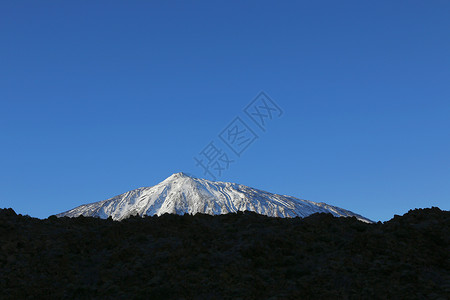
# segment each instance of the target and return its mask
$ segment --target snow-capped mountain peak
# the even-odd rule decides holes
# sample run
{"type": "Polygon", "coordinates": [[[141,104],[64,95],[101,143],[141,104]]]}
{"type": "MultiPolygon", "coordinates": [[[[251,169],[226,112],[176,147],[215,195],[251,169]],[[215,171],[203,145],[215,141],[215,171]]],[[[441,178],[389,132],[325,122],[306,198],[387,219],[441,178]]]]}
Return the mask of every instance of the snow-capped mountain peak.
{"type": "Polygon", "coordinates": [[[150,215],[161,215],[165,213],[182,214],[190,214],[203,213],[215,215],[246,210],[273,217],[304,217],[317,212],[331,213],[336,216],[354,216],[365,223],[371,221],[350,211],[323,203],[318,203],[289,196],[278,195],[238,184],[226,182],[217,182],[195,177],[183,172],[179,172],[170,176],[155,186],[139,188],[103,201],[82,205],[56,216],[76,217],[80,215],[106,218],[110,216],[115,220],[121,220],[133,215],[145,216],[150,215]]]}
{"type": "Polygon", "coordinates": [[[168,177],[167,179],[171,179],[184,178],[188,177],[191,178],[195,178],[195,177],[187,173],[183,172],[177,172],[179,173],[175,173],[168,177]]]}

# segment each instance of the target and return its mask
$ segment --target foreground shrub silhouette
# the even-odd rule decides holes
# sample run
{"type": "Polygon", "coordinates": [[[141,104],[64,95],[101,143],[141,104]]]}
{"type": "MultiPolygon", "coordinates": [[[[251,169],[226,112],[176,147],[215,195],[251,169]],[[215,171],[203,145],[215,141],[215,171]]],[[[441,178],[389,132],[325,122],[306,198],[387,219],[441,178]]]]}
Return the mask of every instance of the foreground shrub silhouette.
{"type": "Polygon", "coordinates": [[[432,208],[413,210],[384,223],[366,224],[351,218],[336,218],[327,214],[316,214],[306,218],[283,219],[266,217],[249,212],[216,216],[202,215],[189,216],[165,215],[158,217],[132,217],[121,222],[81,217],[72,219],[51,217],[41,220],[18,215],[11,209],[0,210],[0,299],[30,298],[115,299],[238,299],[259,299],[340,298],[445,299],[450,293],[450,212],[432,208]]]}

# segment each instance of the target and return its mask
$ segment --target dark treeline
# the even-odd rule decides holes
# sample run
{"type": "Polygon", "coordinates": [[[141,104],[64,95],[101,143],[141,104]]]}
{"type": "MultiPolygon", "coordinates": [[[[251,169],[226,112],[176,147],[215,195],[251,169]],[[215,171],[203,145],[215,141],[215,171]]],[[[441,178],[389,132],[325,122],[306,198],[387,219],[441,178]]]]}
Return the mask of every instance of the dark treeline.
{"type": "Polygon", "coordinates": [[[59,219],[53,216],[44,220],[18,215],[11,209],[0,210],[0,299],[52,298],[87,299],[97,298],[108,299],[354,299],[446,299],[450,293],[450,212],[432,208],[414,210],[383,223],[367,224],[352,218],[336,218],[328,214],[315,214],[306,218],[283,219],[267,217],[248,212],[216,216],[202,215],[189,216],[165,215],[158,217],[133,217],[119,222],[84,217],[59,219]]]}

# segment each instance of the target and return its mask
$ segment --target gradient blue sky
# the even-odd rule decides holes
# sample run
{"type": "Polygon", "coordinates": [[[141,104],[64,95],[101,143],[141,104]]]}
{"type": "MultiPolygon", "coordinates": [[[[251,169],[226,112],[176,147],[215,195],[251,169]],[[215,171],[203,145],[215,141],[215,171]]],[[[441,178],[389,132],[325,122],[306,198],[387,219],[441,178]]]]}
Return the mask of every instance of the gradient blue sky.
{"type": "Polygon", "coordinates": [[[220,179],[239,183],[273,192],[336,205],[354,211],[374,220],[387,220],[412,208],[437,206],[448,211],[450,204],[450,1],[385,1],[192,1],[2,1],[0,7],[0,207],[12,207],[19,213],[41,218],[90,202],[100,201],[135,188],[154,185],[175,172],[184,171],[199,177],[204,177],[192,158],[222,131],[261,90],[267,92],[284,111],[284,115],[273,122],[220,179]]]}

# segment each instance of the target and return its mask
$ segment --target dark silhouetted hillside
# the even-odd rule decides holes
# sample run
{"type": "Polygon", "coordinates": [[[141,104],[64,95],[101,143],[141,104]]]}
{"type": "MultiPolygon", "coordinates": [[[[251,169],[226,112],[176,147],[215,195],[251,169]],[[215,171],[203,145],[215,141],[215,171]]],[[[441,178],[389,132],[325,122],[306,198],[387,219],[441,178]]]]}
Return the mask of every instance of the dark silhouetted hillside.
{"type": "Polygon", "coordinates": [[[95,298],[116,299],[315,299],[448,299],[450,292],[450,212],[433,208],[413,210],[384,223],[366,224],[351,218],[336,218],[327,214],[316,214],[303,219],[297,218],[291,219],[271,218],[251,213],[243,213],[214,216],[206,215],[164,215],[160,217],[134,217],[118,222],[85,217],[36,219],[15,214],[12,209],[0,210],[0,295],[1,299],[52,298],[87,299],[95,298]]]}

